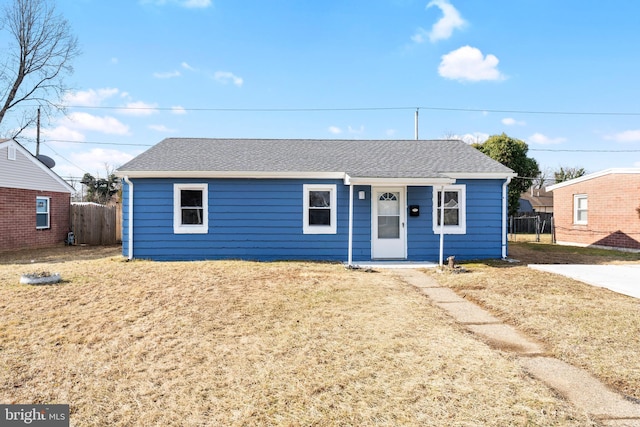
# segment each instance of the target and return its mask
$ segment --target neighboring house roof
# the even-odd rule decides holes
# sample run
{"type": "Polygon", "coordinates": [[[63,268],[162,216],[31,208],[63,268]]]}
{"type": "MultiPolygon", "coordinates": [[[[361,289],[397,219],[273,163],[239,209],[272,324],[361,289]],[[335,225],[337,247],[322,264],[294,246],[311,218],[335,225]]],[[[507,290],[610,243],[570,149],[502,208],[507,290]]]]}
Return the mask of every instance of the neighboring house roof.
{"type": "Polygon", "coordinates": [[[533,209],[537,211],[543,208],[553,208],[553,194],[545,189],[532,188],[522,193],[520,197],[522,201],[523,200],[527,201],[533,209]]]}
{"type": "Polygon", "coordinates": [[[553,185],[546,187],[546,191],[553,191],[559,188],[575,184],[593,179],[604,176],[614,174],[640,174],[640,168],[612,168],[590,174],[584,175],[580,177],[566,181],[553,185]]]}
{"type": "Polygon", "coordinates": [[[74,188],[41,162],[20,144],[16,141],[11,139],[0,140],[0,187],[71,193],[75,192],[74,188]]]}
{"type": "Polygon", "coordinates": [[[458,178],[505,178],[515,176],[513,171],[464,142],[456,140],[360,140],[280,139],[229,139],[167,138],[119,168],[117,172],[118,176],[141,177],[305,177],[313,175],[317,177],[336,178],[387,179],[432,180],[458,178]]]}

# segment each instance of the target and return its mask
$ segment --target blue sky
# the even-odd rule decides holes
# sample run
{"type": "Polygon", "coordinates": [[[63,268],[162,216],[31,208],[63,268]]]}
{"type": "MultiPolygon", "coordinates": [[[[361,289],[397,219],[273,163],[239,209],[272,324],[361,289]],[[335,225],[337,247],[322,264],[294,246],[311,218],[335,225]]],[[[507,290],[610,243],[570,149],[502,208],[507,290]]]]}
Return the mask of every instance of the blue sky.
{"type": "MultiPolygon", "coordinates": [[[[57,160],[56,170],[62,177],[79,177],[86,172],[104,176],[106,164],[115,168],[166,137],[414,139],[414,115],[418,108],[420,139],[435,139],[455,136],[476,142],[503,132],[529,143],[530,155],[537,159],[542,169],[557,170],[560,166],[583,167],[592,172],[611,167],[640,167],[640,87],[638,54],[640,3],[635,1],[547,0],[374,0],[370,1],[230,0],[58,0],[57,5],[79,39],[82,55],[74,61],[75,71],[66,81],[75,90],[64,99],[69,114],[52,118],[43,124],[41,152],[57,160]]],[[[33,153],[36,144],[23,140],[33,153]]]]}

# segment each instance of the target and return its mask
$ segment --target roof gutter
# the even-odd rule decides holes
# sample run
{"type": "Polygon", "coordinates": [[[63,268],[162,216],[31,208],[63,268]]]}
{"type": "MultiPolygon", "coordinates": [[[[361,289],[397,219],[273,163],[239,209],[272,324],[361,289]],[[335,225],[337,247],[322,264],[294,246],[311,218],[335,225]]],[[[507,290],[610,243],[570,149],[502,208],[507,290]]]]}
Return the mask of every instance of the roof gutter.
{"type": "Polygon", "coordinates": [[[133,228],[134,196],[134,184],[130,181],[128,176],[122,177],[129,187],[128,196],[128,251],[128,260],[133,260],[133,228]]]}
{"type": "Polygon", "coordinates": [[[344,177],[344,185],[370,185],[374,186],[379,185],[417,186],[430,186],[449,185],[455,183],[456,179],[447,177],[435,178],[382,178],[360,177],[353,177],[347,174],[344,177]]]}

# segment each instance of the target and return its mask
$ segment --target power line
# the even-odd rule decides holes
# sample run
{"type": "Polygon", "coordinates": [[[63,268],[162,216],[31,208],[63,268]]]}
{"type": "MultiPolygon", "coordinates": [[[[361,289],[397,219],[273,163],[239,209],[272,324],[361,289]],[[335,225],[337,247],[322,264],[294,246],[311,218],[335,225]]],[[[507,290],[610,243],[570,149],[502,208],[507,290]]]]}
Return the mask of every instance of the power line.
{"type": "MultiPolygon", "coordinates": [[[[605,149],[556,149],[534,148],[529,148],[529,151],[548,152],[564,152],[587,153],[635,153],[640,152],[640,149],[623,149],[619,150],[605,149]]],[[[87,141],[61,140],[62,139],[51,139],[46,142],[56,142],[80,144],[100,145],[121,146],[130,146],[151,147],[156,144],[127,143],[109,142],[87,141]]]]}
{"type": "Polygon", "coordinates": [[[629,153],[640,152],[640,149],[635,149],[613,150],[589,149],[543,149],[529,148],[529,151],[533,151],[556,152],[570,152],[593,153],[629,153]]]}
{"type": "Polygon", "coordinates": [[[569,111],[537,110],[497,109],[471,108],[460,108],[444,107],[426,106],[364,107],[339,107],[321,108],[317,107],[303,108],[226,108],[204,107],[161,107],[155,106],[139,107],[123,106],[117,107],[109,106],[59,105],[60,108],[88,109],[122,110],[163,111],[182,111],[205,112],[304,112],[359,111],[420,110],[464,112],[498,113],[521,114],[552,115],[575,115],[598,116],[640,116],[640,112],[627,112],[589,111],[569,111]]]}
{"type": "Polygon", "coordinates": [[[86,173],[88,172],[81,167],[72,162],[57,152],[48,144],[42,143],[45,145],[54,152],[57,156],[61,158],[73,166],[86,173]]]}
{"type": "Polygon", "coordinates": [[[103,145],[107,145],[130,146],[142,146],[149,147],[155,144],[147,144],[125,143],[106,142],[86,141],[63,140],[55,139],[51,139],[47,142],[56,142],[71,143],[82,144],[103,145]]]}

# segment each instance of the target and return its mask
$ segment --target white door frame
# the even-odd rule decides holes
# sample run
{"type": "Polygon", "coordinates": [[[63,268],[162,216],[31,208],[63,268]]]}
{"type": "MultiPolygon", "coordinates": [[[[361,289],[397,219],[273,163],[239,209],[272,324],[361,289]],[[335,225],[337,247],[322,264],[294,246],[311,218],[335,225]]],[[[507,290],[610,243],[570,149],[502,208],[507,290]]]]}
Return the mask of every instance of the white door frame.
{"type": "Polygon", "coordinates": [[[407,259],[407,237],[406,204],[406,186],[382,186],[380,187],[372,187],[371,192],[371,252],[372,259],[407,259]],[[378,239],[378,202],[379,194],[384,192],[395,192],[399,193],[399,239],[378,239]]]}

